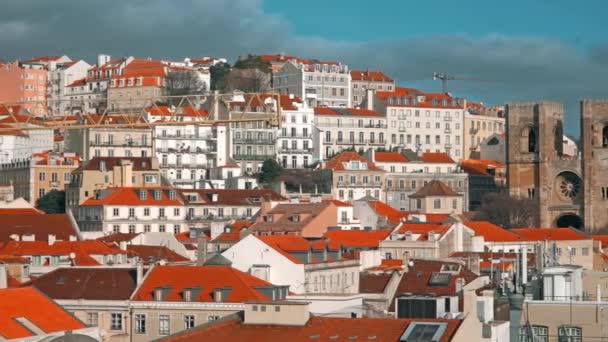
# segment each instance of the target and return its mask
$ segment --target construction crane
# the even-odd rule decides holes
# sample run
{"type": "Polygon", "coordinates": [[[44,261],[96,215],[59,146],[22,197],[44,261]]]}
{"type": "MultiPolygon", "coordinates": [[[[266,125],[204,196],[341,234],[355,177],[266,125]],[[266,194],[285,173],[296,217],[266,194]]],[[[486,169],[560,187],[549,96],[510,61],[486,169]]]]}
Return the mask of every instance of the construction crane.
{"type": "Polygon", "coordinates": [[[471,81],[482,82],[495,82],[497,81],[489,80],[485,80],[472,78],[462,77],[457,77],[450,75],[446,73],[437,72],[433,72],[433,80],[441,80],[442,84],[442,93],[447,93],[448,91],[448,81],[455,80],[471,81]]]}

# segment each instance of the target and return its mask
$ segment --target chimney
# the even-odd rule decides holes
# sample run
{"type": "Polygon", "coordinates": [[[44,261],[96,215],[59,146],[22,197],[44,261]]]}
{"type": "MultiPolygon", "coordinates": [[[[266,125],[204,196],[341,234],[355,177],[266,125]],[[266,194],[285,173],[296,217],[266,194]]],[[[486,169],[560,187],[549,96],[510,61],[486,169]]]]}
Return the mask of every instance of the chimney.
{"type": "Polygon", "coordinates": [[[120,241],[119,244],[120,249],[124,251],[128,250],[127,249],[127,241],[120,241]]]}
{"type": "Polygon", "coordinates": [[[97,66],[100,66],[105,64],[109,61],[111,57],[109,55],[99,54],[97,56],[97,66]]]}
{"type": "Polygon", "coordinates": [[[54,234],[48,234],[48,245],[53,245],[55,243],[56,239],[56,235],[54,234]]]}
{"type": "Polygon", "coordinates": [[[460,293],[462,292],[464,287],[466,284],[465,279],[461,277],[460,277],[456,279],[456,293],[460,293]]]}
{"type": "Polygon", "coordinates": [[[143,263],[137,256],[136,273],[136,277],[137,285],[139,285],[142,283],[144,275],[143,264],[143,263]]]}
{"type": "Polygon", "coordinates": [[[366,96],[367,104],[366,108],[369,110],[374,110],[374,90],[372,89],[366,89],[366,96]]]}
{"type": "Polygon", "coordinates": [[[322,196],[318,195],[314,195],[316,196],[311,196],[310,199],[310,203],[321,203],[322,201],[322,196]]]}
{"type": "Polygon", "coordinates": [[[8,279],[6,266],[4,263],[0,263],[0,289],[6,289],[8,286],[8,279]]]}
{"type": "Polygon", "coordinates": [[[124,160],[120,162],[121,166],[121,178],[122,183],[121,186],[126,187],[131,187],[133,186],[132,182],[133,166],[132,162],[129,160],[124,160]]]}
{"type": "MultiPolygon", "coordinates": [[[[198,238],[197,245],[197,265],[200,266],[204,265],[205,262],[207,258],[208,248],[208,244],[207,240],[203,237],[202,236],[198,238]]],[[[200,234],[203,235],[205,234],[200,234]]]]}
{"type": "Polygon", "coordinates": [[[402,260],[404,272],[408,272],[409,268],[410,258],[410,253],[406,251],[407,252],[404,252],[402,256],[402,260]]]}

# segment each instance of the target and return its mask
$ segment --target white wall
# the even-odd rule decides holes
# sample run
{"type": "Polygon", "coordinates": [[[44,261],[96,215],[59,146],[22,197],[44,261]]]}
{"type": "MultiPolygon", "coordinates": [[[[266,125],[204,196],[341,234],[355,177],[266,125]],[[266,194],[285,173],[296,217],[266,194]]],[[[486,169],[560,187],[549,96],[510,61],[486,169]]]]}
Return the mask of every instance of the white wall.
{"type": "Polygon", "coordinates": [[[292,292],[297,293],[305,293],[305,285],[304,264],[295,264],[284,256],[269,246],[253,235],[249,235],[222,253],[222,255],[231,261],[233,267],[241,271],[249,273],[252,265],[270,265],[270,277],[266,280],[275,285],[289,285],[292,292]]]}

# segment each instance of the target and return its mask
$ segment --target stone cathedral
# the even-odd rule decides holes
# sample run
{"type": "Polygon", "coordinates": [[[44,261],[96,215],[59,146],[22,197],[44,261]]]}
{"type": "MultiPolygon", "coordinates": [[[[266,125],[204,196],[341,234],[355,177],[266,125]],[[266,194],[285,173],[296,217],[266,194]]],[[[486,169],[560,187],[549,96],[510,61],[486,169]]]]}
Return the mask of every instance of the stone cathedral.
{"type": "Polygon", "coordinates": [[[512,103],[506,105],[507,129],[507,149],[508,187],[511,195],[531,198],[538,202],[540,210],[536,219],[538,227],[573,227],[590,232],[594,232],[608,227],[608,100],[584,100],[580,102],[581,136],[579,156],[564,156],[563,151],[563,108],[560,103],[543,101],[536,103],[512,103]]]}

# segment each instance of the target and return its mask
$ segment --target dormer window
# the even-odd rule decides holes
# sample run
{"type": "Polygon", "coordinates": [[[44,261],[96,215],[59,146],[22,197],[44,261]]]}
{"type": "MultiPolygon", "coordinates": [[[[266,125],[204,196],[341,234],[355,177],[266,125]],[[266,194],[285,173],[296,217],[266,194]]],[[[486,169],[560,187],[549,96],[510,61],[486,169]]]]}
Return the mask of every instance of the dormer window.
{"type": "Polygon", "coordinates": [[[154,190],[154,199],[156,200],[160,200],[161,198],[161,191],[159,190],[154,190]]]}
{"type": "Polygon", "coordinates": [[[188,288],[183,290],[183,301],[186,302],[191,302],[192,300],[192,289],[188,288]]]}
{"type": "Polygon", "coordinates": [[[300,216],[298,215],[293,215],[288,219],[292,222],[300,222],[300,216]]]}
{"type": "Polygon", "coordinates": [[[140,189],[139,192],[139,199],[142,200],[146,200],[147,198],[147,191],[142,189],[140,189]]]}
{"type": "Polygon", "coordinates": [[[164,288],[160,287],[158,287],[154,289],[154,300],[157,301],[163,301],[164,297],[164,288]]]}
{"type": "Polygon", "coordinates": [[[442,106],[445,106],[443,107],[447,106],[448,101],[446,100],[448,99],[443,99],[442,102],[442,106]]]}
{"type": "Polygon", "coordinates": [[[169,199],[171,200],[175,200],[176,196],[176,194],[175,190],[170,190],[169,193],[169,199]]]}
{"type": "Polygon", "coordinates": [[[266,222],[273,222],[273,216],[271,215],[268,215],[264,216],[265,223],[266,222]]]}

